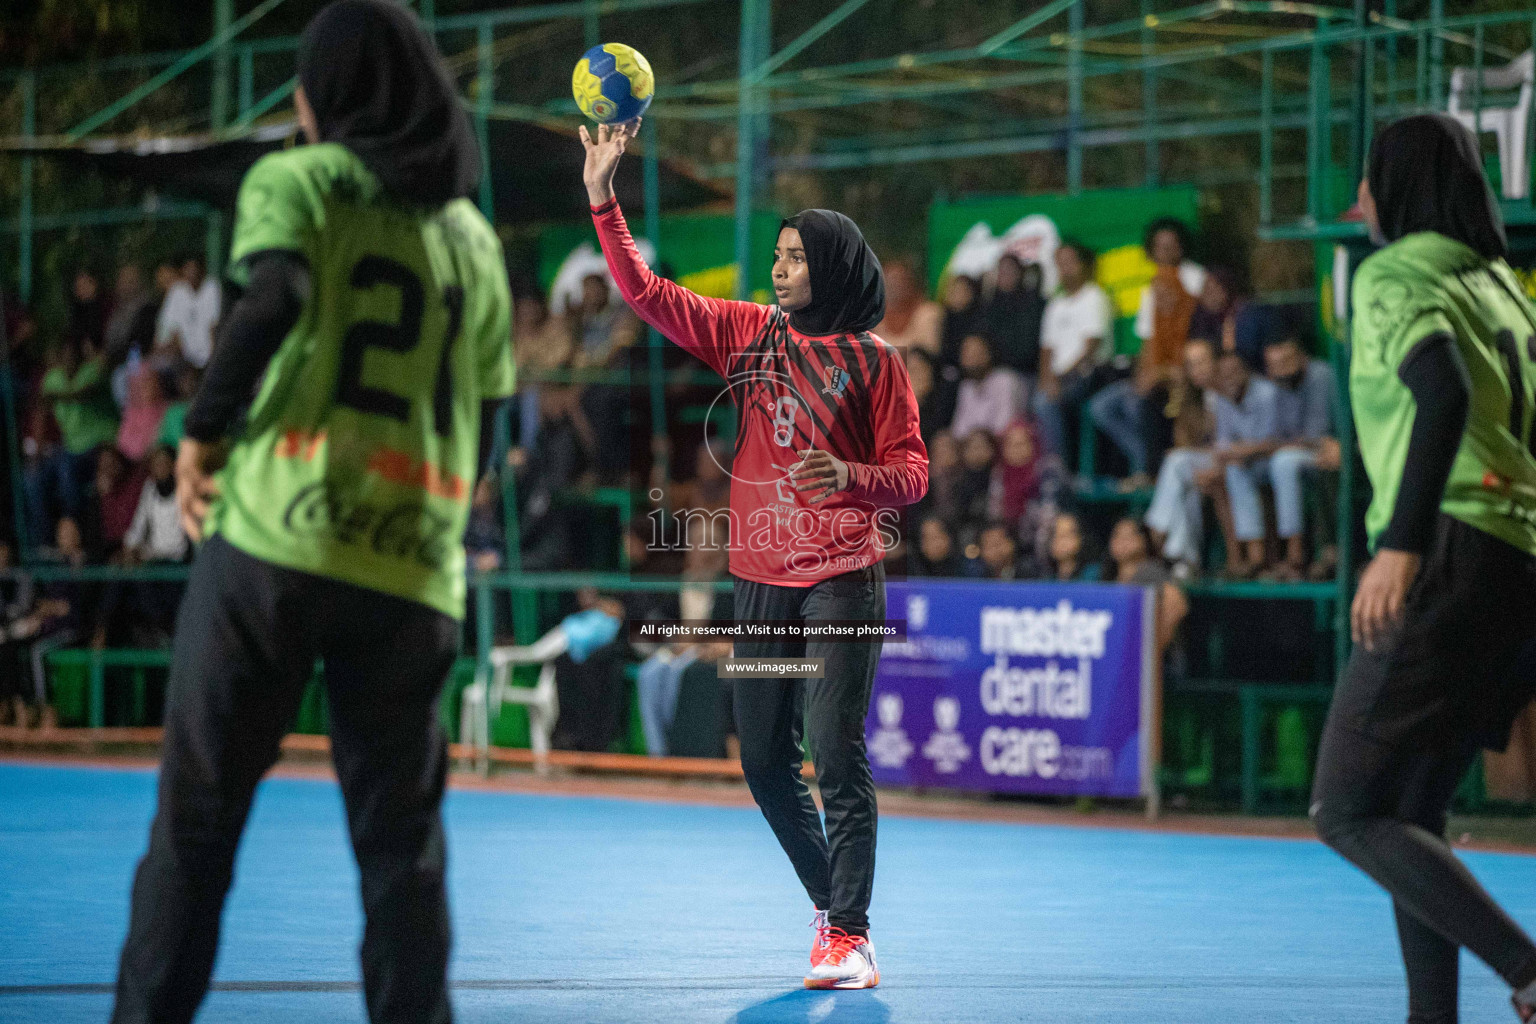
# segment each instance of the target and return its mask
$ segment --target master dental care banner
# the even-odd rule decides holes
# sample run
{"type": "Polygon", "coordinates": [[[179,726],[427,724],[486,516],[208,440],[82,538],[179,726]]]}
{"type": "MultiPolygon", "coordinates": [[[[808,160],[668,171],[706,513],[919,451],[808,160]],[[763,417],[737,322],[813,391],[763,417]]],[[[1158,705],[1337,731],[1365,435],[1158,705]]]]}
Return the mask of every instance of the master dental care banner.
{"type": "Polygon", "coordinates": [[[1150,732],[1153,716],[1153,592],[1146,588],[1109,585],[907,581],[888,584],[889,613],[907,620],[907,641],[885,644],[877,672],[865,733],[874,779],[879,784],[1045,795],[1137,797],[1151,793],[1150,732]]]}

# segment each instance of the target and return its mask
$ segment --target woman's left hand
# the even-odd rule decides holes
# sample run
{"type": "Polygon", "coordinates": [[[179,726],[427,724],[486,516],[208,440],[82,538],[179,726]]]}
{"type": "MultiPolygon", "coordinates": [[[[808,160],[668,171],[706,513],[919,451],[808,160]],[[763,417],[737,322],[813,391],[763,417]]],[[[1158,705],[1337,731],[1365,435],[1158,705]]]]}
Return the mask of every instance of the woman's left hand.
{"type": "Polygon", "coordinates": [[[831,495],[847,489],[849,482],[849,472],[847,464],[823,450],[809,449],[798,453],[800,461],[790,467],[790,478],[798,492],[812,491],[807,502],[814,504],[821,502],[831,495]]]}
{"type": "Polygon", "coordinates": [[[1363,645],[1367,651],[1373,651],[1376,645],[1399,621],[1407,602],[1408,594],[1420,570],[1421,556],[1416,553],[1382,548],[1375,556],[1362,574],[1351,609],[1352,632],[1354,641],[1363,645]]]}

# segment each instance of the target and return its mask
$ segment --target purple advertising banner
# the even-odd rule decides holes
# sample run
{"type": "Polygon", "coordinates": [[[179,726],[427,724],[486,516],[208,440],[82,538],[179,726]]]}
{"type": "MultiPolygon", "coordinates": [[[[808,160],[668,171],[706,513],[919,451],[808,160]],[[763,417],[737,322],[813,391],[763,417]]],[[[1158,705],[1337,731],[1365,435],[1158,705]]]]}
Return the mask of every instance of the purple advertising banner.
{"type": "Polygon", "coordinates": [[[1152,592],[1144,588],[1108,585],[912,580],[888,585],[889,615],[907,620],[907,642],[886,643],[877,672],[865,733],[875,782],[882,784],[1033,794],[1128,797],[1151,796],[1150,725],[1152,718],[1152,592]]]}

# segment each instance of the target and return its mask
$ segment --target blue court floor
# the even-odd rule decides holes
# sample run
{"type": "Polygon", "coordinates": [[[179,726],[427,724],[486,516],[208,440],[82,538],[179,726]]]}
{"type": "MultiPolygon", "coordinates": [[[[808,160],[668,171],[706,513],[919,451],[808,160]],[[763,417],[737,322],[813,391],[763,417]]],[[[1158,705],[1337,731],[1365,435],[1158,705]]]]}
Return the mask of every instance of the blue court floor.
{"type": "MultiPolygon", "coordinates": [[[[750,1024],[1135,1021],[1189,1024],[1296,1021],[1401,1024],[1406,1010],[1387,899],[1329,851],[1311,842],[890,818],[882,820],[873,926],[885,983],[872,993],[803,991],[810,907],[755,810],[547,796],[455,791],[447,802],[456,944],[452,973],[460,1022],[736,1022],[750,1024]]],[[[155,780],[150,772],[0,764],[0,1023],[105,1022],[133,867],[145,845],[155,780]]],[[[212,993],[199,1020],[241,1022],[362,1022],[364,1018],[354,956],[360,921],[338,790],[327,782],[277,778],[264,784],[241,855],[212,993]]],[[[1536,926],[1536,858],[1470,853],[1472,868],[1527,926],[1536,926]]],[[[1503,986],[1481,965],[1467,960],[1462,991],[1463,1022],[1512,1022],[1503,986]]]]}

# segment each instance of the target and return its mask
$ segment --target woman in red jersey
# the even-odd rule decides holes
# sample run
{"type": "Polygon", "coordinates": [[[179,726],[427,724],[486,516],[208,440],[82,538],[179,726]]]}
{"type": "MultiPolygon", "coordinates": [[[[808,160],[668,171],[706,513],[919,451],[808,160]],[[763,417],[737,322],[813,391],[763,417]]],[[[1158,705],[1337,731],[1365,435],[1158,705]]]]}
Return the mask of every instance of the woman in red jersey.
{"type": "MultiPolygon", "coordinates": [[[[627,143],[638,132],[638,122],[581,134],[586,153],[584,176],[598,233],[615,283],[641,318],[725,377],[740,420],[732,465],[730,557],[737,621],[885,620],[884,554],[897,522],[893,509],[919,501],[927,487],[927,453],[919,432],[918,408],[900,353],[869,332],[885,315],[881,266],[851,219],[829,210],[808,210],[784,221],[775,246],[773,272],[776,307],[701,297],[652,273],[637,252],[613,193],[612,178],[627,143]]],[[[864,726],[881,640],[736,640],[735,659],[819,658],[824,673],[818,678],[742,678],[732,685],[743,769],[751,791],[816,907],[816,933],[808,988],[870,988],[880,981],[867,915],[873,884],[877,803],[864,743],[864,726]],[[802,776],[801,721],[806,722],[826,815],[825,826],[802,776]]]]}

